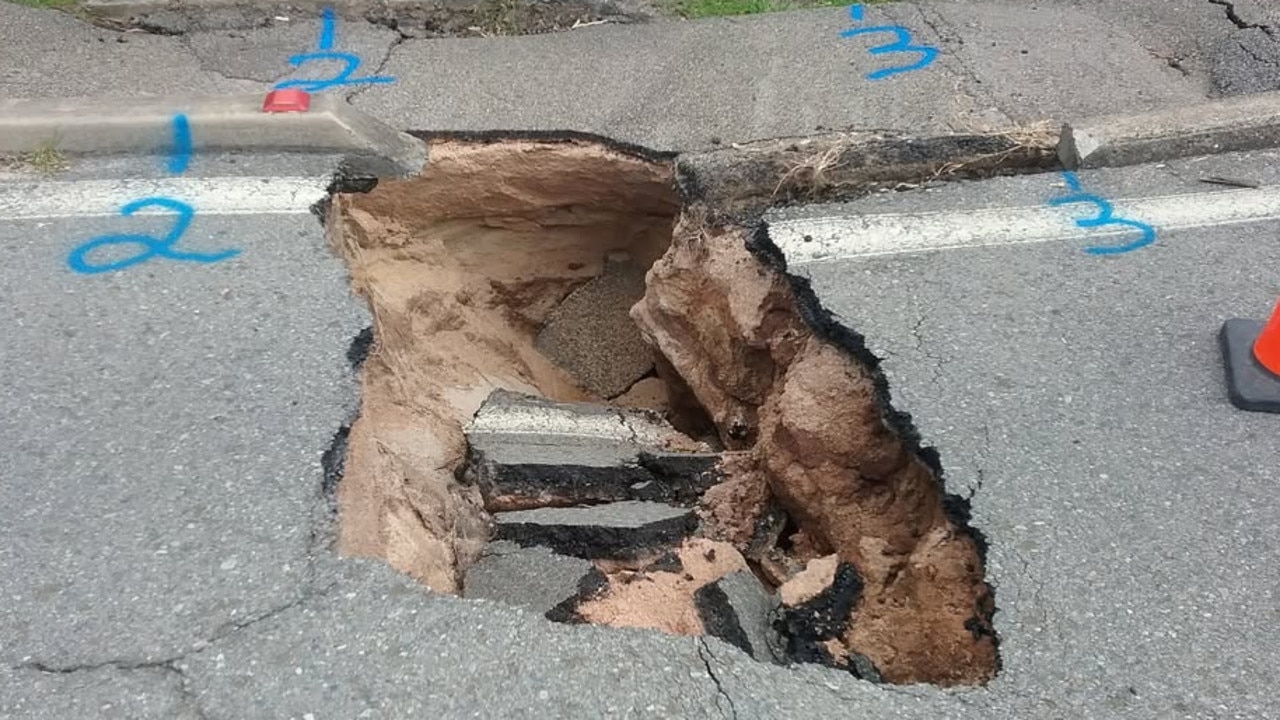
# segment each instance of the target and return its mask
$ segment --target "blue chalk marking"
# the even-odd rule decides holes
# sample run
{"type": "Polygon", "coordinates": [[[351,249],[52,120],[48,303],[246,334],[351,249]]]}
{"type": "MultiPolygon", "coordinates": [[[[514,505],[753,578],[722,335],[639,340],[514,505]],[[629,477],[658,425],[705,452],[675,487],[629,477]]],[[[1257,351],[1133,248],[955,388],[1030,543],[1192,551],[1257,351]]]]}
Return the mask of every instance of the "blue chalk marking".
{"type": "Polygon", "coordinates": [[[395,78],[387,76],[370,76],[359,78],[350,77],[360,65],[360,61],[354,54],[337,52],[315,52],[296,55],[289,58],[289,63],[296,68],[307,62],[330,60],[344,62],[345,66],[333,78],[313,80],[287,80],[276,84],[275,89],[299,88],[309,92],[318,92],[333,87],[349,85],[380,84],[395,83],[395,78]]]}
{"type": "Polygon", "coordinates": [[[185,114],[176,114],[173,119],[174,149],[168,161],[169,172],[173,174],[180,174],[186,171],[190,163],[192,155],[192,139],[189,121],[185,114]]]}
{"type": "Polygon", "coordinates": [[[225,260],[240,254],[240,249],[230,249],[214,253],[198,253],[175,250],[174,246],[188,229],[195,212],[191,206],[181,201],[163,197],[148,197],[130,202],[121,208],[121,215],[128,218],[140,210],[150,207],[159,207],[178,213],[173,226],[163,238],[139,234],[126,234],[106,235],[95,238],[75,248],[68,256],[67,263],[72,270],[81,274],[97,274],[125,269],[148,261],[154,258],[163,258],[179,261],[207,264],[225,260]],[[135,244],[144,248],[143,252],[111,263],[95,264],[89,261],[88,256],[94,251],[101,247],[135,244]]]}
{"type": "Polygon", "coordinates": [[[396,78],[385,76],[351,77],[361,65],[360,59],[354,54],[333,51],[336,35],[336,16],[332,7],[327,7],[323,10],[321,33],[317,44],[318,52],[298,54],[289,58],[290,65],[297,68],[306,63],[314,61],[337,61],[345,64],[331,79],[287,80],[275,84],[275,89],[298,88],[310,93],[322,91],[333,87],[359,85],[384,84],[394,83],[396,78]]]}
{"type": "Polygon", "coordinates": [[[323,51],[328,51],[332,49],[335,41],[335,17],[333,7],[327,7],[323,9],[322,22],[322,27],[318,45],[318,50],[323,51]]]}
{"type": "Polygon", "coordinates": [[[1114,209],[1110,202],[1095,194],[1084,192],[1078,177],[1074,172],[1064,170],[1062,174],[1065,182],[1073,194],[1049,200],[1049,204],[1054,207],[1083,202],[1089,203],[1098,208],[1098,215],[1094,217],[1074,220],[1077,226],[1083,228],[1090,228],[1108,225],[1117,225],[1131,227],[1141,232],[1141,237],[1127,244],[1119,246],[1094,246],[1086,248],[1084,252],[1095,255],[1104,255],[1119,254],[1132,251],[1151,244],[1157,239],[1156,229],[1146,223],[1129,219],[1114,217],[1114,209]]]}
{"type": "MultiPolygon", "coordinates": [[[[885,68],[871,72],[864,77],[870,80],[880,80],[898,74],[922,69],[930,65],[938,58],[939,51],[936,47],[914,44],[909,30],[902,26],[892,25],[883,25],[863,28],[851,28],[840,33],[841,38],[850,38],[865,34],[889,32],[895,36],[895,41],[871,48],[867,51],[874,56],[889,53],[915,53],[921,56],[916,62],[908,65],[885,68]]],[[[864,15],[863,5],[855,4],[850,7],[849,12],[851,19],[856,22],[862,22],[864,15]]]]}
{"type": "Polygon", "coordinates": [[[1076,173],[1072,171],[1063,171],[1062,174],[1063,178],[1069,189],[1075,192],[1083,192],[1082,185],[1076,173]]]}

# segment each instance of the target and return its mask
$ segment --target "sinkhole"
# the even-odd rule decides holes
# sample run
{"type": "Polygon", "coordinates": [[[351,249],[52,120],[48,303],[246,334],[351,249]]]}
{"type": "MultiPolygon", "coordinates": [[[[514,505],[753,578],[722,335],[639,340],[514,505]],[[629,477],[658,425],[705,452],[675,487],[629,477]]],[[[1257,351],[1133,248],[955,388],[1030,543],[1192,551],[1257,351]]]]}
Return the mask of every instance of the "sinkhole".
{"type": "Polygon", "coordinates": [[[365,192],[335,192],[325,212],[330,241],[349,266],[354,291],[368,302],[374,325],[352,348],[362,367],[360,416],[346,432],[343,474],[337,485],[341,553],[381,558],[437,591],[523,603],[560,622],[653,628],[675,634],[717,636],[764,662],[820,662],[877,682],[983,684],[998,672],[993,590],[984,580],[983,536],[968,525],[968,502],[945,492],[937,453],[921,444],[908,416],[892,409],[884,377],[860,338],[825,312],[805,281],[789,274],[764,225],[727,212],[699,191],[673,158],[595,138],[492,136],[432,138],[429,163],[419,177],[379,181],[365,192]]]}

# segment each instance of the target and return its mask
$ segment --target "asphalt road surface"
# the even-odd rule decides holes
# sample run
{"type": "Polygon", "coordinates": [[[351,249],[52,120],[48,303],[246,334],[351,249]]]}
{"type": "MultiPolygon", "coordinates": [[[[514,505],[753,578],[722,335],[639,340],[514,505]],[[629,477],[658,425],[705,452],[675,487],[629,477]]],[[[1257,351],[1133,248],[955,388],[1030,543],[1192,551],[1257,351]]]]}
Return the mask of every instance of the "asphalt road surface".
{"type": "MultiPolygon", "coordinates": [[[[1227,403],[1215,334],[1226,317],[1264,318],[1280,295],[1280,162],[1262,153],[1079,174],[1080,187],[1156,233],[1151,245],[1104,257],[1083,250],[1143,238],[1139,226],[1080,227],[1098,206],[1048,203],[1073,193],[1066,178],[1050,174],[880,195],[849,206],[800,209],[774,218],[774,233],[826,303],[883,355],[896,401],[940,450],[951,488],[973,496],[975,524],[988,535],[1005,669],[987,689],[878,687],[820,667],[764,667],[718,641],[555,624],[506,606],[434,595],[377,562],[337,559],[329,550],[334,521],[320,456],[359,402],[345,350],[368,319],[310,208],[326,187],[333,158],[201,156],[181,178],[167,176],[164,157],[77,163],[54,182],[25,175],[0,177],[0,392],[6,400],[0,421],[0,718],[334,718],[468,717],[1273,718],[1280,654],[1276,521],[1280,416],[1241,413],[1227,403]],[[150,258],[113,273],[94,270],[144,253],[150,258]],[[1234,177],[1258,188],[1204,184],[1207,176],[1234,177]]],[[[914,73],[892,88],[862,82],[876,59],[837,43],[844,10],[678,26],[665,38],[634,27],[592,27],[557,36],[490,40],[413,41],[362,22],[341,25],[339,47],[360,57],[360,74],[395,76],[396,85],[351,87],[357,105],[399,126],[428,129],[561,127],[606,131],[675,150],[841,126],[953,129],[1155,107],[1274,82],[1274,40],[1228,20],[1222,3],[1197,0],[1053,0],[1016,13],[974,1],[884,11],[947,52],[932,74],[914,73]],[[583,103],[593,90],[612,91],[610,103],[583,103]],[[598,85],[605,69],[624,81],[598,85]]],[[[197,30],[180,38],[100,31],[61,15],[0,3],[0,97],[258,92],[295,73],[287,58],[314,49],[319,23],[296,19],[257,31],[197,30]]],[[[1246,26],[1280,22],[1256,0],[1233,3],[1246,26]]]]}
{"type": "MultiPolygon", "coordinates": [[[[355,378],[343,354],[366,319],[309,208],[327,183],[323,160],[212,158],[181,179],[165,178],[160,158],[82,167],[57,184],[6,182],[0,195],[0,311],[5,315],[3,432],[11,451],[0,455],[0,576],[6,579],[0,613],[0,717],[350,718],[355,717],[829,717],[1267,717],[1278,681],[1276,494],[1280,417],[1238,412],[1226,402],[1215,334],[1227,316],[1264,317],[1280,292],[1280,221],[1265,209],[1233,223],[1162,229],[1153,245],[1106,258],[1083,253],[1085,246],[1124,238],[1081,238],[1070,208],[1045,208],[1063,230],[1038,240],[864,257],[853,240],[795,268],[812,277],[822,299],[884,355],[896,399],[940,449],[952,488],[974,494],[975,524],[989,536],[1005,666],[986,690],[877,687],[825,668],[766,668],[720,642],[556,624],[502,605],[436,596],[374,562],[335,559],[327,549],[333,521],[319,456],[357,405],[355,378]],[[77,247],[102,235],[170,233],[174,211],[121,218],[119,205],[152,196],[180,199],[197,210],[173,251],[236,256],[204,263],[156,257],[118,272],[78,273],[67,262],[77,247]]],[[[1049,174],[871,197],[853,206],[811,208],[774,219],[778,238],[796,222],[872,223],[871,214],[949,213],[956,223],[1026,211],[1068,191],[1062,178],[1049,174]]],[[[1113,201],[1117,217],[1171,194],[1215,208],[1203,193],[1249,190],[1202,184],[1201,175],[1232,175],[1268,188],[1280,185],[1275,155],[1258,154],[1080,174],[1081,186],[1113,201]]],[[[148,247],[103,245],[87,255],[89,265],[115,262],[148,247]]]]}

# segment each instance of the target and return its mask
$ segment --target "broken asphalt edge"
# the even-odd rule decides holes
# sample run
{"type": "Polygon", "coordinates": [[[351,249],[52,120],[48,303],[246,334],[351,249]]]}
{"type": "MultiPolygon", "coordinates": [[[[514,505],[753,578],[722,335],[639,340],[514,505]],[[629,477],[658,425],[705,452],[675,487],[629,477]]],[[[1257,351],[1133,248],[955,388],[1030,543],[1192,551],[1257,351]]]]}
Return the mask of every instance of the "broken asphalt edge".
{"type": "Polygon", "coordinates": [[[333,95],[313,95],[306,112],[272,113],[262,112],[262,94],[239,95],[191,97],[0,99],[0,153],[31,153],[47,146],[70,155],[139,153],[162,154],[174,151],[174,124],[176,116],[185,115],[190,127],[192,150],[324,153],[342,155],[348,173],[378,177],[408,176],[420,172],[428,156],[425,142],[399,132],[350,106],[344,99],[333,95]]]}
{"type": "Polygon", "coordinates": [[[1125,166],[1164,161],[1192,156],[1258,150],[1280,147],[1280,91],[1217,99],[1204,103],[1137,114],[1099,117],[1065,125],[1060,136],[1058,155],[1063,166],[1069,169],[1125,166]]]}

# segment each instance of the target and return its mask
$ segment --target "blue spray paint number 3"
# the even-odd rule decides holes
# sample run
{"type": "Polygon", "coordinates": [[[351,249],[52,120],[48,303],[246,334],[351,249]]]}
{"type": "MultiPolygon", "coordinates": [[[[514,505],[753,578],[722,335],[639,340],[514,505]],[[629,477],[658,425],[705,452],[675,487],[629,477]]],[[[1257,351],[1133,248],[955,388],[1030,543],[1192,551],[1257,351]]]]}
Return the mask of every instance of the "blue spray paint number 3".
{"type": "Polygon", "coordinates": [[[100,236],[75,248],[68,257],[68,264],[73,271],[83,274],[95,274],[121,270],[158,258],[205,264],[218,262],[238,255],[241,250],[231,249],[210,253],[186,252],[174,248],[188,228],[195,213],[194,209],[188,204],[171,198],[150,197],[133,201],[123,206],[120,213],[125,217],[129,217],[141,210],[152,207],[159,207],[178,214],[169,232],[160,238],[141,234],[120,234],[100,236]],[[141,251],[125,258],[100,264],[91,262],[90,254],[103,247],[130,245],[141,247],[141,251]]]}
{"type": "MultiPolygon", "coordinates": [[[[866,78],[870,80],[879,80],[898,74],[922,69],[932,64],[938,57],[939,51],[936,47],[914,44],[910,31],[903,26],[895,25],[879,25],[869,27],[851,28],[840,33],[841,38],[850,38],[867,34],[890,33],[896,38],[894,41],[871,48],[868,52],[872,55],[879,55],[891,53],[906,53],[918,55],[918,59],[913,64],[883,68],[867,74],[866,78]]],[[[864,7],[860,3],[849,7],[850,19],[856,23],[862,23],[864,19],[864,7]]]]}
{"type": "Polygon", "coordinates": [[[321,33],[317,45],[318,52],[305,53],[292,56],[288,61],[295,69],[311,61],[335,61],[345,64],[333,77],[326,79],[310,79],[287,80],[276,84],[275,89],[299,88],[307,92],[318,92],[334,87],[341,86],[395,83],[395,78],[387,76],[369,76],[355,78],[351,77],[360,66],[360,60],[355,54],[333,51],[336,33],[336,19],[332,8],[325,8],[323,12],[321,33]]]}
{"type": "Polygon", "coordinates": [[[1147,223],[1126,218],[1118,218],[1114,216],[1114,208],[1110,202],[1096,194],[1085,192],[1077,175],[1070,171],[1064,171],[1062,175],[1071,194],[1049,200],[1049,205],[1055,207],[1078,203],[1089,203],[1097,209],[1097,215],[1092,218],[1075,219],[1075,224],[1081,228],[1095,228],[1110,225],[1132,228],[1141,232],[1139,237],[1124,245],[1110,246],[1092,246],[1085,249],[1086,254],[1105,255],[1126,253],[1152,244],[1157,238],[1157,230],[1147,223]]]}

